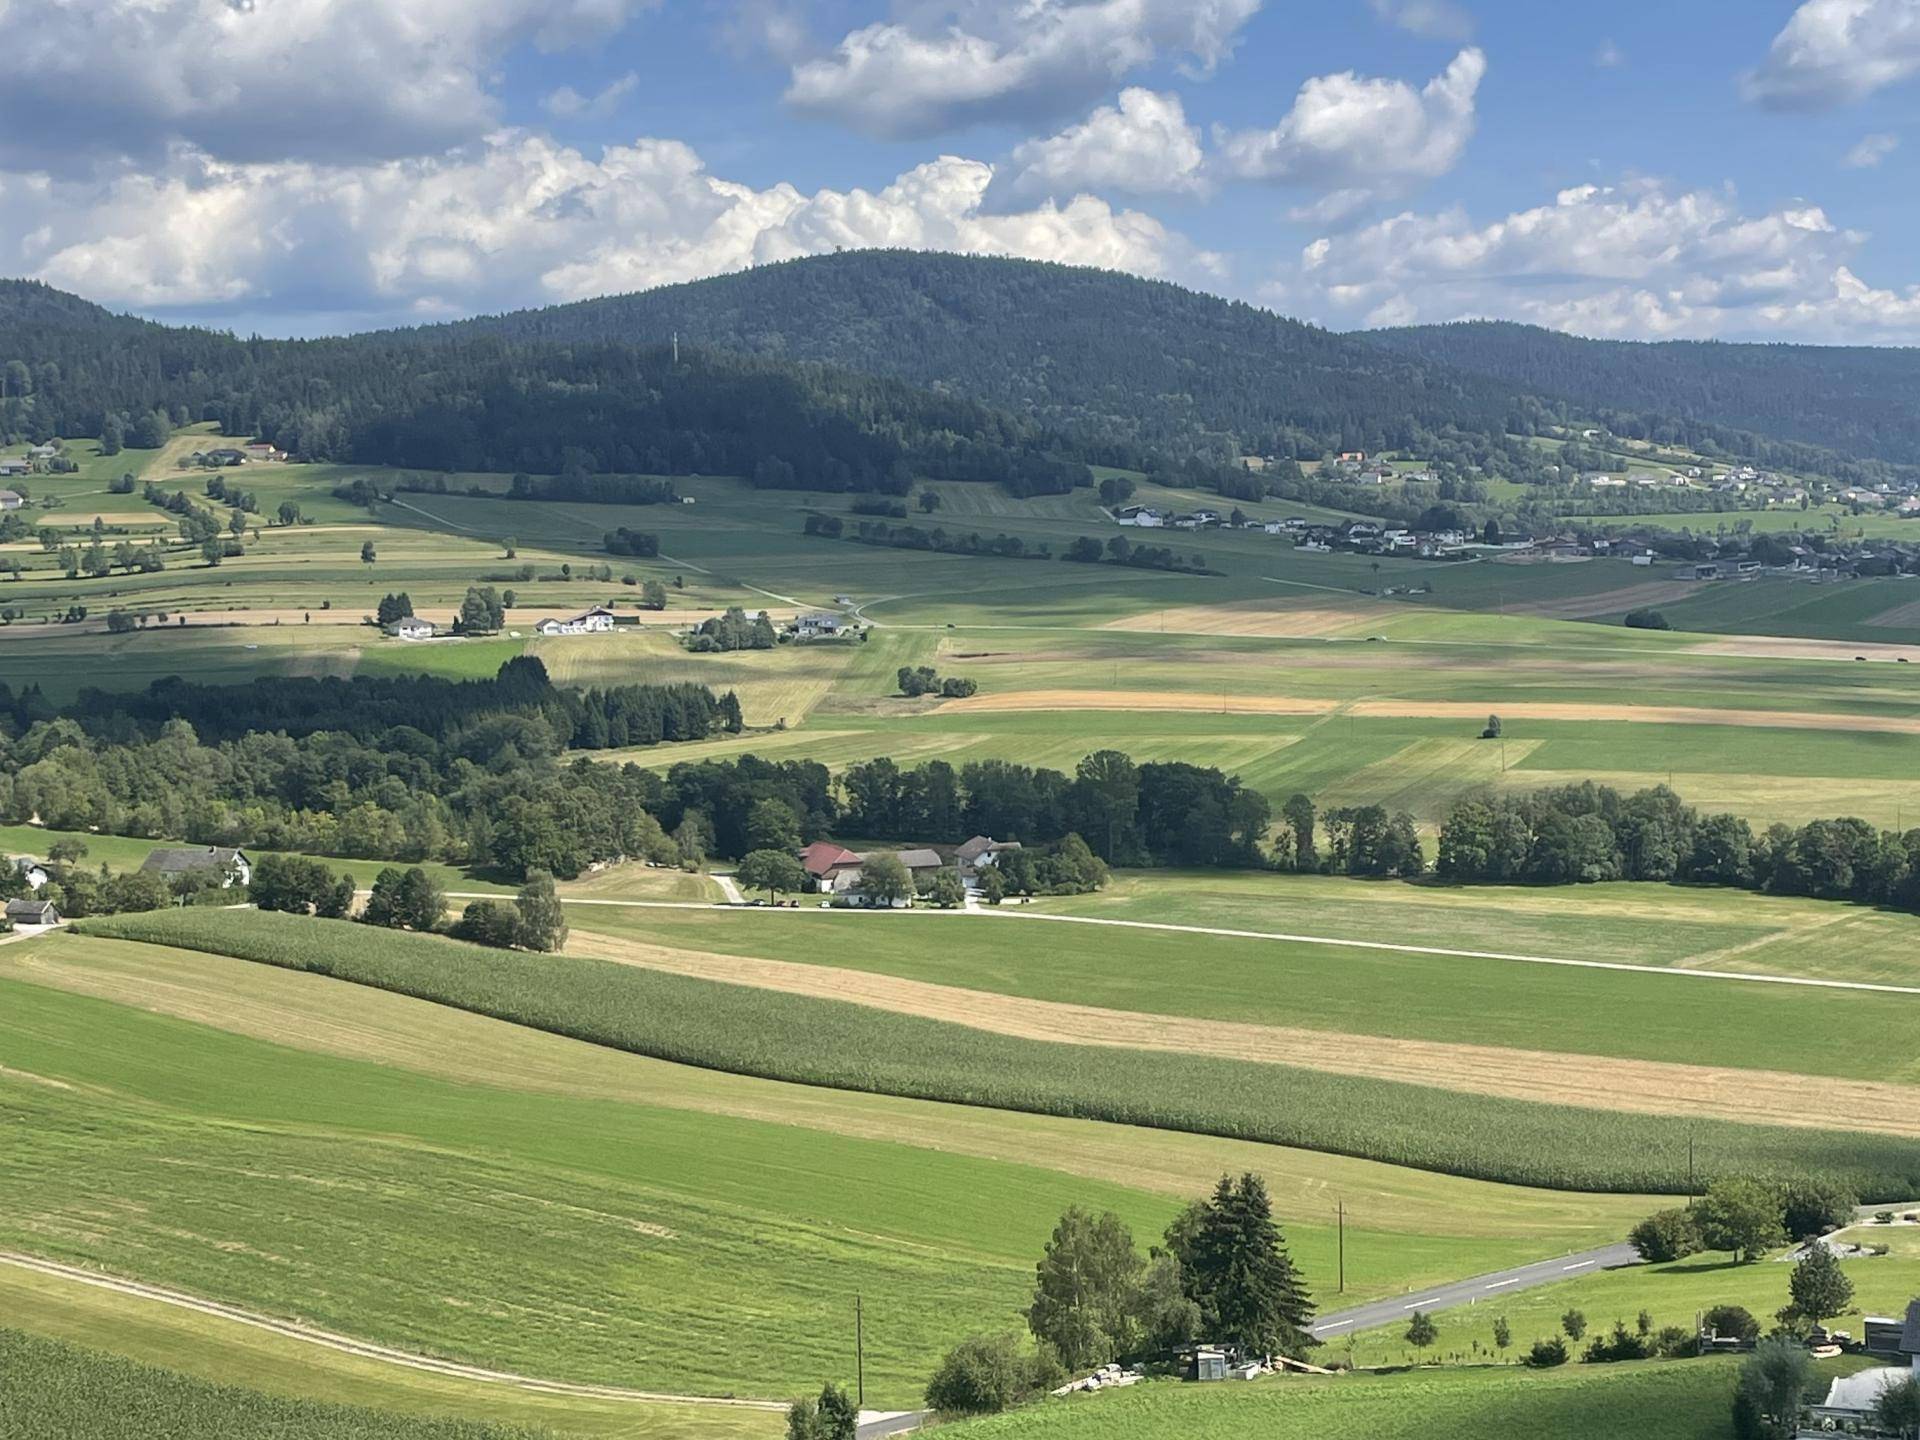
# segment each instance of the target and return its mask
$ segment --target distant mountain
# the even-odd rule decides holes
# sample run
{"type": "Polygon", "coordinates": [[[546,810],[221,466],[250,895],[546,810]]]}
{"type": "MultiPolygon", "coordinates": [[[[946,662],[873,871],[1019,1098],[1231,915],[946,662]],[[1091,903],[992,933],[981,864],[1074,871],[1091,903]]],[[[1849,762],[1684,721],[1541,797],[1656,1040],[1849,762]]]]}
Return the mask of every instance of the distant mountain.
{"type": "Polygon", "coordinates": [[[1536,327],[1500,322],[1473,322],[1364,332],[1353,337],[1395,354],[1471,373],[1577,405],[1624,433],[1670,438],[1657,432],[1701,423],[1830,449],[1844,455],[1920,466],[1920,349],[1674,341],[1649,343],[1586,339],[1536,327]]]}
{"type": "Polygon", "coordinates": [[[1240,303],[1118,273],[1019,260],[901,251],[863,251],[797,260],[656,290],[480,319],[415,333],[490,334],[520,341],[666,343],[676,331],[684,342],[770,357],[819,361],[969,395],[1106,448],[1115,464],[1136,461],[1155,448],[1179,452],[1212,442],[1218,451],[1317,454],[1326,449],[1419,448],[1426,434],[1456,429],[1493,441],[1544,412],[1518,386],[1446,368],[1240,303]]]}

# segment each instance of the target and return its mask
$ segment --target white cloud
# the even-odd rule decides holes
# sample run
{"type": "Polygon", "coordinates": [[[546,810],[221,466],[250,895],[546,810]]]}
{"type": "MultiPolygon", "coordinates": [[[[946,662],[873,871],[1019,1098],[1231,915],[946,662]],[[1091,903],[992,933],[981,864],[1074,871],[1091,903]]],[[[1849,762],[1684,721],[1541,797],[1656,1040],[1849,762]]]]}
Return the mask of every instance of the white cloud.
{"type": "Polygon", "coordinates": [[[236,165],[177,150],[157,175],[82,181],[0,174],[0,204],[16,223],[0,241],[0,272],[29,274],[103,302],[140,308],[190,307],[205,313],[343,314],[392,320],[544,303],[683,280],[844,246],[894,246],[1022,256],[1192,279],[1212,273],[1218,264],[1151,217],[1087,196],[1001,214],[982,207],[992,167],[949,156],[921,165],[877,190],[802,192],[785,183],[758,189],[714,176],[690,147],[674,141],[643,139],[593,157],[540,136],[507,131],[444,157],[342,167],[293,162],[236,165]]]}
{"type": "Polygon", "coordinates": [[[925,136],[977,122],[1057,115],[1089,102],[1121,78],[1166,53],[1208,69],[1230,52],[1240,27],[1258,10],[1262,0],[1025,0],[1017,5],[988,0],[924,5],[907,18],[872,24],[848,33],[830,53],[795,65],[785,98],[797,109],[886,138],[925,136]]]}
{"type": "Polygon", "coordinates": [[[1626,54],[1611,38],[1603,40],[1594,53],[1594,63],[1597,68],[1604,69],[1619,68],[1626,63],[1626,54]]]}
{"type": "Polygon", "coordinates": [[[1130,87],[1121,93],[1116,105],[1098,107],[1087,119],[1051,137],[1028,141],[1015,148],[1009,170],[996,179],[995,190],[1016,201],[1067,197],[1084,192],[1118,192],[1130,194],[1193,193],[1204,187],[1201,172],[1204,158],[1199,132],[1187,119],[1179,96],[1130,87]]]}
{"type": "Polygon", "coordinates": [[[1232,177],[1375,194],[1394,194],[1449,172],[1458,161],[1476,127],[1475,97],[1487,65],[1482,51],[1470,47],[1461,51],[1443,73],[1418,90],[1404,81],[1362,77],[1351,72],[1315,77],[1302,85],[1288,114],[1272,129],[1217,134],[1220,168],[1232,177]]]}
{"type": "Polygon", "coordinates": [[[1494,317],[1520,320],[1593,335],[1645,338],[1704,336],[1793,338],[1837,342],[1912,342],[1920,337],[1920,285],[1901,292],[1867,286],[1851,268],[1866,236],[1836,226],[1819,207],[1799,205],[1748,216],[1730,190],[1675,191],[1649,181],[1614,187],[1584,186],[1562,192],[1553,202],[1481,225],[1457,209],[1434,214],[1405,213],[1307,246],[1298,263],[1277,276],[1272,291],[1330,325],[1370,325],[1494,317]]]}
{"type": "Polygon", "coordinates": [[[1920,0],[1805,0],[1776,37],[1760,67],[1742,78],[1747,98],[1777,109],[1820,109],[1834,107],[1920,74],[1920,0]]]}
{"type": "Polygon", "coordinates": [[[1867,134],[1849,150],[1843,161],[1848,168],[1863,169],[1877,167],[1899,147],[1899,136],[1889,133],[1867,134]]]}
{"type": "Polygon", "coordinates": [[[651,0],[181,0],[0,0],[0,49],[8,57],[8,78],[0,90],[0,165],[75,171],[93,162],[131,156],[149,163],[180,142],[223,160],[365,160],[435,152],[477,138],[498,121],[491,86],[494,67],[514,46],[565,47],[613,34],[651,0]]]}
{"type": "Polygon", "coordinates": [[[1449,0],[1368,0],[1369,7],[1382,20],[1421,37],[1458,41],[1468,39],[1474,31],[1474,19],[1465,9],[1449,0]]]}
{"type": "Polygon", "coordinates": [[[630,71],[591,95],[584,95],[569,85],[562,85],[543,98],[542,107],[556,119],[607,118],[619,108],[620,102],[637,89],[639,82],[637,73],[630,71]]]}

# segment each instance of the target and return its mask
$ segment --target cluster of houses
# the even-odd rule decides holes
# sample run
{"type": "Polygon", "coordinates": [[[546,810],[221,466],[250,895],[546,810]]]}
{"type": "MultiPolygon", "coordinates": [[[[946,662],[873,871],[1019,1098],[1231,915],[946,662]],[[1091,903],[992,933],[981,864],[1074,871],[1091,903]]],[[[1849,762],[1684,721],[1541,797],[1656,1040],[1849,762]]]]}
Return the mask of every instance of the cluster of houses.
{"type": "MultiPolygon", "coordinates": [[[[873,903],[864,896],[861,884],[864,867],[880,854],[891,854],[901,862],[919,891],[943,870],[954,869],[970,889],[983,870],[997,864],[1001,855],[1021,848],[1020,842],[1002,842],[978,834],[952,850],[950,857],[931,847],[857,853],[830,841],[818,840],[798,851],[796,857],[817,893],[859,907],[873,903]]],[[[903,907],[912,903],[909,899],[892,903],[903,907]]]]}
{"type": "MultiPolygon", "coordinates": [[[[572,636],[611,632],[616,626],[616,617],[612,610],[603,606],[596,606],[577,615],[565,618],[550,617],[542,620],[532,627],[540,636],[572,636]]],[[[396,619],[383,627],[386,634],[394,638],[409,641],[429,640],[441,631],[434,623],[419,616],[410,615],[396,619]]]]}
{"type": "Polygon", "coordinates": [[[76,463],[66,455],[59,444],[50,442],[31,446],[21,455],[0,456],[0,477],[70,472],[78,468],[76,463]]]}
{"type": "Polygon", "coordinates": [[[1383,459],[1368,456],[1363,450],[1341,453],[1323,462],[1317,470],[1318,478],[1360,485],[1380,486],[1396,480],[1413,483],[1430,482],[1438,478],[1427,470],[1399,471],[1383,459]]]}
{"type": "MultiPolygon", "coordinates": [[[[249,886],[253,870],[252,860],[240,848],[212,846],[157,847],[147,855],[138,872],[157,878],[170,885],[188,876],[204,876],[223,889],[249,886]]],[[[57,906],[40,894],[59,877],[56,868],[30,855],[8,856],[8,863],[23,879],[29,894],[6,902],[5,917],[15,929],[45,929],[64,923],[57,906]]]]}

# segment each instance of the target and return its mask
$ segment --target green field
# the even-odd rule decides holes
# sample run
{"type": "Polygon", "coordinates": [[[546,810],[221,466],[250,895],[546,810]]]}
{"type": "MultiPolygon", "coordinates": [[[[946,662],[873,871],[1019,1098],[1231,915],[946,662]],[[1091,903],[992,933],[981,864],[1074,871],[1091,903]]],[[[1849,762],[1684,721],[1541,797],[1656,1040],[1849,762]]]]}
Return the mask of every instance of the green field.
{"type": "Polygon", "coordinates": [[[1325,1379],[1282,1377],[1248,1383],[1192,1386],[1163,1382],[1061,1401],[966,1424],[954,1433],[971,1440],[1062,1440],[1091,1435],[1104,1440],[1241,1440],[1250,1433],[1282,1440],[1425,1440],[1434,1436],[1484,1437],[1535,1436],[1564,1440],[1721,1440],[1731,1432],[1727,1421],[1736,1367],[1723,1360],[1565,1369],[1544,1374],[1479,1370],[1325,1379]]]}
{"type": "MultiPolygon", "coordinates": [[[[1510,1183],[1593,1190],[1679,1190],[1685,1184],[1690,1133],[1701,1174],[1834,1172],[1866,1195],[1903,1197],[1920,1188],[1920,1159],[1911,1140],[1849,1132],[1689,1120],[1470,1094],[1470,1076],[1431,1071],[1414,1084],[1172,1051],[1058,1043],[839,1001],[704,980],[574,956],[533,959],[392,932],[335,945],[342,923],[226,911],[184,910],[85,922],[88,933],[201,949],[357,981],[644,1055],[768,1078],[1261,1140],[1510,1183]]],[[[1004,936],[1016,921],[956,918],[906,924],[941,923],[944,949],[963,926],[1004,936]]]]}
{"type": "Polygon", "coordinates": [[[533,1440],[531,1432],[476,1423],[406,1420],[389,1413],[289,1400],[233,1386],[210,1385],[176,1373],[6,1330],[0,1330],[0,1433],[16,1437],[86,1436],[90,1440],[196,1440],[213,1435],[270,1434],[282,1440],[533,1440]]]}

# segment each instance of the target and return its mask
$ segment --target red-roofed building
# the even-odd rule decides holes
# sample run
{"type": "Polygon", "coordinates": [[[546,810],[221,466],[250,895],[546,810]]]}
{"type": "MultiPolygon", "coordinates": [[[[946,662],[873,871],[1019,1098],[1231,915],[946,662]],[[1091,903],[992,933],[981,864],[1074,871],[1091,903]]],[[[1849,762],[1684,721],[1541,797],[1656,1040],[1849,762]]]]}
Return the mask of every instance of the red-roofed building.
{"type": "Polygon", "coordinates": [[[863,857],[832,842],[823,840],[811,843],[799,852],[797,858],[809,876],[824,887],[838,873],[847,869],[858,869],[863,857]]]}

